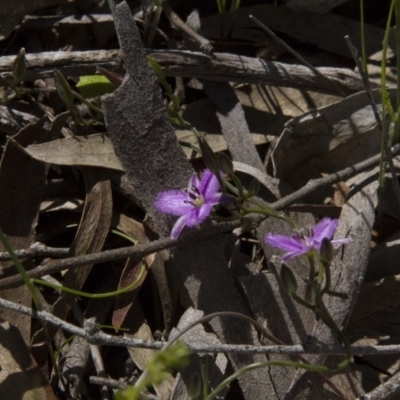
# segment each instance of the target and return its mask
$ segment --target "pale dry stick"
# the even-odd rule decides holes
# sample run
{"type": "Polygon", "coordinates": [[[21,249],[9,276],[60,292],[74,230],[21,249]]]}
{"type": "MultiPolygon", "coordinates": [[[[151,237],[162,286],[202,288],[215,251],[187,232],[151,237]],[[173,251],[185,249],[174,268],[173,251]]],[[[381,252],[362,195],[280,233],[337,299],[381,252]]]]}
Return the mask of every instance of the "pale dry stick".
{"type": "MultiPolygon", "coordinates": [[[[26,272],[29,278],[38,278],[42,276],[59,272],[68,268],[75,268],[86,265],[118,260],[135,256],[142,258],[158,251],[176,246],[184,245],[232,231],[240,226],[240,221],[231,221],[229,222],[224,222],[184,233],[179,240],[173,240],[169,238],[165,238],[145,244],[104,251],[100,253],[96,253],[53,261],[48,264],[42,265],[26,272]]],[[[293,193],[269,205],[272,209],[280,210],[293,204],[302,198],[319,189],[336,183],[354,176],[360,172],[372,167],[379,163],[380,159],[380,153],[352,166],[322,178],[312,180],[305,186],[293,193]]],[[[16,287],[25,284],[19,275],[14,275],[0,280],[0,289],[16,287]]],[[[400,143],[391,148],[391,154],[396,155],[400,153],[400,143]]],[[[258,216],[250,220],[255,224],[260,223],[266,216],[258,216]]],[[[0,256],[4,256],[1,252],[0,256]]]]}
{"type": "MultiPolygon", "coordinates": [[[[44,310],[40,312],[10,301],[4,299],[0,299],[0,307],[4,307],[29,316],[33,318],[40,319],[53,325],[69,333],[83,338],[92,344],[113,346],[120,347],[136,347],[156,350],[160,350],[164,347],[166,343],[161,341],[149,341],[121,336],[115,336],[107,334],[99,330],[97,324],[90,320],[86,320],[85,328],[80,328],[61,319],[44,310]]],[[[287,346],[283,345],[254,346],[250,345],[229,345],[185,344],[191,351],[201,353],[248,353],[297,355],[306,354],[327,354],[338,355],[345,354],[346,349],[340,346],[322,344],[309,349],[302,345],[291,345],[287,346]]],[[[351,346],[351,352],[355,355],[369,355],[400,354],[400,345],[379,345],[377,346],[351,346]]]]}
{"type": "Polygon", "coordinates": [[[88,381],[92,384],[99,385],[105,385],[113,389],[125,389],[129,386],[127,384],[113,379],[95,376],[90,376],[88,381]]]}
{"type": "MultiPolygon", "coordinates": [[[[32,245],[26,249],[15,250],[14,252],[18,259],[46,258],[64,258],[68,256],[70,252],[68,248],[59,248],[49,247],[37,242],[32,245]]],[[[11,260],[10,255],[6,252],[0,252],[0,261],[7,261],[11,260]]]]}
{"type": "Polygon", "coordinates": [[[400,372],[398,372],[385,382],[380,385],[374,389],[370,392],[363,395],[357,398],[356,400],[380,400],[393,399],[400,394],[400,372]]]}
{"type": "MultiPolygon", "coordinates": [[[[99,377],[103,377],[104,378],[107,376],[105,370],[103,361],[101,353],[98,345],[90,344],[89,346],[92,359],[97,373],[99,377]]],[[[108,388],[108,386],[103,384],[100,389],[101,395],[101,399],[104,400],[110,400],[110,394],[108,388]]]]}
{"type": "Polygon", "coordinates": [[[199,43],[201,50],[208,54],[213,54],[213,47],[210,41],[202,36],[196,32],[185,23],[173,10],[169,4],[167,0],[162,1],[162,7],[165,14],[172,24],[179,28],[194,40],[199,43]]]}
{"type": "MultiPolygon", "coordinates": [[[[306,185],[293,193],[278,200],[270,205],[273,208],[278,210],[289,206],[311,193],[319,189],[347,179],[356,175],[361,172],[378,164],[379,164],[381,155],[377,154],[361,162],[329,175],[322,178],[310,180],[306,185]]],[[[390,149],[393,156],[400,154],[400,144],[397,144],[390,149]]]]}
{"type": "MultiPolygon", "coordinates": [[[[354,60],[356,62],[357,68],[362,79],[365,90],[370,102],[376,121],[380,131],[381,136],[383,136],[383,125],[378,111],[377,106],[374,100],[369,82],[369,79],[359,57],[357,48],[353,44],[349,36],[344,36],[354,60]]],[[[390,148],[388,145],[388,140],[386,140],[385,147],[385,157],[388,164],[392,179],[393,188],[396,199],[400,208],[400,189],[395,170],[391,153],[390,152],[390,148]]],[[[381,107],[384,107],[383,103],[381,107]]]]}

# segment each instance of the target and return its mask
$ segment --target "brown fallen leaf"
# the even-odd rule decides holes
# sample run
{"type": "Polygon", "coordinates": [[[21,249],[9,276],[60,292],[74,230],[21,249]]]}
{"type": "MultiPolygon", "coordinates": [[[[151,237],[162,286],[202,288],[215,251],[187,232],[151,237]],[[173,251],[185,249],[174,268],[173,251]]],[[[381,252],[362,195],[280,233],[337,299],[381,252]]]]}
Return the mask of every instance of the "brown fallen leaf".
{"type": "Polygon", "coordinates": [[[111,141],[106,135],[99,134],[84,136],[76,136],[69,138],[55,140],[47,143],[27,146],[24,150],[33,158],[49,164],[75,166],[102,167],[122,171],[123,169],[118,159],[115,154],[111,141]]]}
{"type": "MultiPolygon", "coordinates": [[[[86,195],[85,204],[78,230],[70,249],[72,255],[78,255],[95,253],[101,250],[108,234],[110,226],[112,214],[112,202],[111,185],[104,170],[97,168],[83,168],[82,172],[85,181],[86,195]]],[[[68,271],[65,276],[65,280],[64,284],[68,287],[81,288],[87,277],[92,266],[88,266],[72,271],[68,271]]]]}

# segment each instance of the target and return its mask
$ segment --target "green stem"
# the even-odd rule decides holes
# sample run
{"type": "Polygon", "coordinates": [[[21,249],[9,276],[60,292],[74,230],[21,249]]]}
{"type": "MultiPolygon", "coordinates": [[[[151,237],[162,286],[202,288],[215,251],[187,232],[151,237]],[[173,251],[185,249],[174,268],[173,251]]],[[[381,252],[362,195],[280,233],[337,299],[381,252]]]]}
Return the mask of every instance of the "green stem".
{"type": "Polygon", "coordinates": [[[324,263],[320,263],[322,268],[323,268],[325,277],[325,285],[323,289],[321,291],[321,296],[329,291],[331,284],[331,274],[330,267],[328,264],[327,267],[324,263]]]}
{"type": "Polygon", "coordinates": [[[33,282],[48,287],[78,296],[83,297],[94,299],[100,299],[104,298],[113,297],[127,292],[135,289],[140,282],[143,277],[146,267],[143,262],[141,271],[137,279],[131,284],[123,288],[116,291],[104,293],[97,293],[93,294],[65,287],[65,286],[58,285],[38,279],[33,279],[33,282]]]}

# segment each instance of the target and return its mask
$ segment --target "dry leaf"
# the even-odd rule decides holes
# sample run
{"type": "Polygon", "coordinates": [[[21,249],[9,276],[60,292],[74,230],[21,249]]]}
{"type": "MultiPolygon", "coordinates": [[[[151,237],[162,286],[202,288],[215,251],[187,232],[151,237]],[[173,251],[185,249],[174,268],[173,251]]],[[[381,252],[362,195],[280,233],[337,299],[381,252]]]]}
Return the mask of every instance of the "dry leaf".
{"type": "Polygon", "coordinates": [[[84,136],[76,136],[64,139],[58,139],[47,143],[27,146],[25,150],[32,158],[49,164],[75,166],[87,166],[108,168],[122,171],[123,169],[114,151],[112,143],[106,135],[99,134],[84,136]]]}
{"type": "MultiPolygon", "coordinates": [[[[101,251],[109,231],[112,214],[112,198],[110,181],[108,180],[104,170],[92,168],[82,169],[85,182],[86,192],[85,204],[78,230],[70,249],[72,255],[79,255],[95,253],[101,251]]],[[[80,289],[85,281],[92,267],[90,265],[74,270],[70,270],[65,274],[64,286],[80,289]]]]}

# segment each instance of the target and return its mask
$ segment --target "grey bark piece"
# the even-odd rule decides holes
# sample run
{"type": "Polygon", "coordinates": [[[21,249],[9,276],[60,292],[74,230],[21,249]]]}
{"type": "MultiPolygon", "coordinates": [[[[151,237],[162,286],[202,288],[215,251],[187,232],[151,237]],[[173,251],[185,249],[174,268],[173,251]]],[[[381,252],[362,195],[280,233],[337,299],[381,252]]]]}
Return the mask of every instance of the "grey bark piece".
{"type": "Polygon", "coordinates": [[[156,212],[154,205],[154,200],[159,192],[168,188],[185,187],[191,174],[191,168],[176,140],[173,128],[169,123],[156,76],[147,63],[146,58],[139,34],[129,10],[125,3],[121,3],[115,9],[114,19],[121,47],[124,52],[125,65],[128,73],[125,78],[123,83],[113,94],[104,96],[103,103],[108,131],[110,135],[117,155],[125,168],[147,211],[153,216],[157,215],[159,229],[167,235],[169,225],[165,216],[156,212]],[[129,13],[127,17],[123,13],[129,13]]]}
{"type": "MultiPolygon", "coordinates": [[[[126,57],[126,67],[128,74],[123,83],[114,94],[105,97],[103,103],[108,131],[114,145],[116,153],[134,185],[140,199],[153,219],[160,233],[165,236],[169,234],[169,220],[155,210],[153,203],[158,192],[173,187],[185,187],[192,172],[189,164],[175,137],[174,131],[169,123],[155,75],[147,64],[139,35],[128,6],[125,1],[114,8],[113,14],[121,47],[126,57]]],[[[182,300],[184,307],[192,306],[202,310],[207,314],[212,312],[229,310],[243,313],[247,311],[230,275],[220,239],[211,239],[194,245],[176,249],[172,257],[184,283],[185,296],[182,300]]],[[[253,329],[237,321],[216,319],[210,322],[220,341],[228,343],[237,343],[260,344],[253,329]]],[[[266,371],[255,370],[238,379],[246,399],[272,399],[276,398],[272,384],[266,371]]],[[[235,369],[240,368],[252,363],[266,360],[264,355],[253,356],[231,355],[230,359],[235,369]]]]}

